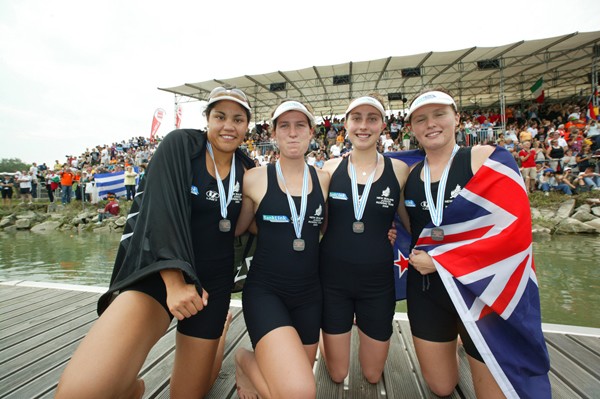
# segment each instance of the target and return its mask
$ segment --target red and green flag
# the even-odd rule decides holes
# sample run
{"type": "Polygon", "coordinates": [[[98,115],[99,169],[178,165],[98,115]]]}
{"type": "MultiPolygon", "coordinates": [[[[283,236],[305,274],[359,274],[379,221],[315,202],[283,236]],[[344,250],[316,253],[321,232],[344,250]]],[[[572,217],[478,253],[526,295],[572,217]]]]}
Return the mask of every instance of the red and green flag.
{"type": "Polygon", "coordinates": [[[530,89],[531,92],[537,103],[543,103],[544,99],[543,80],[543,78],[540,78],[530,89]]]}

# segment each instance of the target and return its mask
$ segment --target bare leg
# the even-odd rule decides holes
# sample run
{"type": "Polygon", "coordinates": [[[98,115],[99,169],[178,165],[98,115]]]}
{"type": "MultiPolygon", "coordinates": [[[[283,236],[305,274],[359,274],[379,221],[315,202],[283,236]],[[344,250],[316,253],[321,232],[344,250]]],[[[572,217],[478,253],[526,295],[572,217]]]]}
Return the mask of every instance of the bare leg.
{"type": "Polygon", "coordinates": [[[331,379],[337,383],[342,383],[348,374],[350,359],[350,354],[351,332],[340,334],[332,334],[322,333],[320,347],[321,353],[325,360],[325,363],[331,379]]]}
{"type": "Polygon", "coordinates": [[[458,366],[457,341],[455,340],[448,342],[433,342],[424,340],[413,336],[413,340],[422,373],[426,381],[432,392],[439,396],[447,396],[451,394],[457,385],[458,379],[458,366]]]}
{"type": "Polygon", "coordinates": [[[313,359],[317,348],[317,344],[304,346],[301,341],[294,327],[285,326],[271,331],[260,340],[256,347],[254,359],[243,351],[239,352],[239,360],[238,364],[244,374],[258,392],[261,398],[314,398],[316,394],[316,385],[309,356],[313,359]]]}
{"type": "Polygon", "coordinates": [[[222,335],[219,341],[219,343],[215,357],[214,363],[213,364],[213,368],[211,376],[211,387],[218,377],[219,373],[221,369],[223,359],[226,340],[226,336],[233,316],[231,312],[228,312],[226,318],[222,335]]]}
{"type": "Polygon", "coordinates": [[[143,381],[137,379],[137,375],[152,347],[165,332],[170,322],[168,315],[160,304],[146,294],[133,291],[128,291],[119,295],[94,324],[73,355],[60,379],[55,398],[124,398],[141,397],[144,389],[143,381]]]}
{"type": "Polygon", "coordinates": [[[505,397],[485,363],[483,363],[467,355],[472,375],[473,382],[477,399],[478,398],[493,399],[500,399],[505,397]]]}
{"type": "MultiPolygon", "coordinates": [[[[268,386],[258,368],[258,364],[254,353],[241,347],[236,354],[236,383],[238,391],[238,396],[242,399],[255,399],[259,398],[258,391],[254,386],[251,380],[244,372],[244,369],[254,371],[253,379],[261,386],[261,391],[265,392],[268,391],[268,386]]],[[[318,344],[313,344],[311,345],[303,345],[308,360],[311,365],[311,369],[315,361],[318,344]]]]}
{"type": "Polygon", "coordinates": [[[176,352],[172,376],[170,386],[170,397],[175,399],[180,398],[200,398],[205,396],[214,382],[212,379],[214,364],[220,339],[205,339],[187,336],[177,332],[176,337],[176,352]]]}
{"type": "Polygon", "coordinates": [[[367,380],[372,384],[376,384],[381,378],[389,350],[390,340],[384,341],[379,341],[369,337],[359,329],[358,331],[360,343],[359,352],[359,359],[363,374],[367,380]]]}
{"type": "Polygon", "coordinates": [[[237,392],[240,399],[255,399],[259,398],[258,391],[255,387],[251,379],[246,375],[246,371],[254,373],[253,379],[257,384],[261,385],[261,391],[266,392],[268,389],[266,382],[258,369],[254,352],[248,350],[244,348],[239,348],[236,353],[235,357],[236,363],[236,380],[237,392]]]}

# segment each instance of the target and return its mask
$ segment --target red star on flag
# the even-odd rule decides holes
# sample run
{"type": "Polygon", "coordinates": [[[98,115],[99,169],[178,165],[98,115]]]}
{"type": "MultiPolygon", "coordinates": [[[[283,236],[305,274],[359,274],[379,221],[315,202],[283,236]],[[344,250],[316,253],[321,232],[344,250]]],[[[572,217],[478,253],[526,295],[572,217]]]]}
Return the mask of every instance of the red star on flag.
{"type": "Polygon", "coordinates": [[[394,265],[398,267],[399,267],[400,270],[399,275],[401,276],[407,269],[409,264],[408,260],[409,259],[404,256],[400,250],[397,250],[398,254],[398,258],[394,261],[394,265]]]}

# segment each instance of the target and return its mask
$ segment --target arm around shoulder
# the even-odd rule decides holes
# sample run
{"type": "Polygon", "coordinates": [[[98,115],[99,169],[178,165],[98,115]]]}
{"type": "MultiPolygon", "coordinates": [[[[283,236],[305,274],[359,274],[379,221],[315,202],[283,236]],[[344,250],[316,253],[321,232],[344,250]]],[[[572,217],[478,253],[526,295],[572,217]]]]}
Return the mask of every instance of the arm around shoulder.
{"type": "Polygon", "coordinates": [[[325,162],[323,167],[322,170],[328,173],[330,177],[331,177],[343,158],[339,157],[341,158],[336,158],[330,159],[325,162]]]}
{"type": "Polygon", "coordinates": [[[407,179],[410,169],[408,165],[404,161],[392,158],[391,159],[395,175],[400,185],[401,189],[403,189],[407,179]]]}
{"type": "Polygon", "coordinates": [[[471,159],[471,163],[473,175],[477,173],[477,172],[483,164],[495,150],[495,147],[487,145],[477,145],[472,148],[471,159]]]}
{"type": "Polygon", "coordinates": [[[315,168],[317,172],[317,175],[319,179],[319,183],[325,200],[326,202],[328,197],[329,191],[329,187],[331,175],[326,171],[316,168],[315,168]]]}
{"type": "Polygon", "coordinates": [[[244,176],[242,208],[236,227],[235,235],[238,236],[244,233],[249,227],[254,219],[256,209],[262,198],[266,192],[267,186],[266,167],[256,167],[246,171],[244,176]]]}

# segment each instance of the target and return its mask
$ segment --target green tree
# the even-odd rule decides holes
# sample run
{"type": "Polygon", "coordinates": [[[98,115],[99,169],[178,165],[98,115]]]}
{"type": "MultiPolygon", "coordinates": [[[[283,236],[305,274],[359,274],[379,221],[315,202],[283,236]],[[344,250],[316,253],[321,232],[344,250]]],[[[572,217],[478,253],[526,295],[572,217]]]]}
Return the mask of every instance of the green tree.
{"type": "Polygon", "coordinates": [[[29,170],[30,165],[25,163],[18,158],[12,158],[8,159],[3,157],[0,161],[0,173],[8,172],[9,173],[13,173],[17,171],[29,170]]]}

